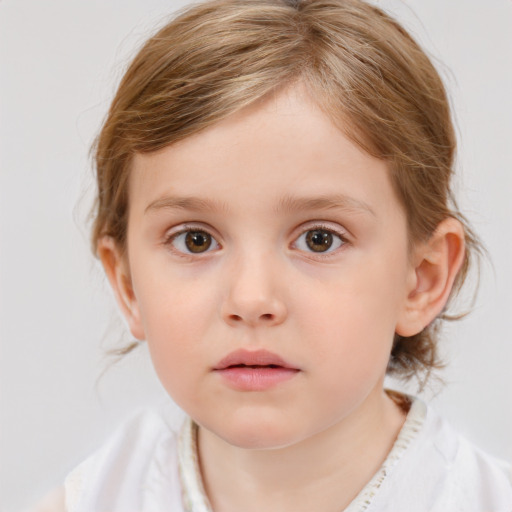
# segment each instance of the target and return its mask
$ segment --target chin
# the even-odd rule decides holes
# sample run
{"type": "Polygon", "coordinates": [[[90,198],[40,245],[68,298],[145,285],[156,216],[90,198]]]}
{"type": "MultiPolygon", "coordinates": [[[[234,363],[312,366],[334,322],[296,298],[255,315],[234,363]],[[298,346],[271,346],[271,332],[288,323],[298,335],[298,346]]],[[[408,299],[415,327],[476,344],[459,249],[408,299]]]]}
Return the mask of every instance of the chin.
{"type": "Polygon", "coordinates": [[[248,450],[270,450],[283,448],[293,444],[298,441],[286,435],[277,435],[267,432],[263,429],[256,430],[252,429],[249,431],[243,431],[224,433],[220,433],[220,437],[226,442],[233,446],[248,450]]]}
{"type": "Polygon", "coordinates": [[[301,441],[303,437],[291,428],[284,418],[276,419],[260,417],[256,418],[250,414],[245,417],[237,416],[237,417],[211,428],[207,424],[205,427],[230,445],[249,450],[267,450],[283,448],[301,441]]]}

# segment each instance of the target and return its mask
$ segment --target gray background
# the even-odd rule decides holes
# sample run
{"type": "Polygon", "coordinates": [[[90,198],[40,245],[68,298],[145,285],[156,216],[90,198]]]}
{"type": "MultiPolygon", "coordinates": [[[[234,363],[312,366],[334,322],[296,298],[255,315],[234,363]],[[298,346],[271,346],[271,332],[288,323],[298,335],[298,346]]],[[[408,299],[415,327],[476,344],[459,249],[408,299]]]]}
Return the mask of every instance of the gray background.
{"type": "MultiPolygon", "coordinates": [[[[120,421],[138,407],[167,399],[153,374],[145,348],[99,377],[107,362],[103,351],[121,341],[123,330],[99,266],[89,253],[86,217],[91,199],[91,169],[88,150],[108,107],[116,85],[132,53],[167,15],[187,2],[155,0],[87,0],[0,0],[0,429],[0,510],[8,512],[22,509],[63,480],[66,473],[96,447],[120,421]]],[[[512,269],[512,202],[508,199],[512,188],[512,1],[508,0],[418,0],[376,2],[392,11],[432,54],[448,86],[454,104],[461,143],[458,166],[464,176],[456,182],[462,207],[487,245],[494,267],[483,265],[481,291],[474,311],[466,320],[445,330],[443,349],[451,363],[443,375],[447,386],[436,385],[424,395],[465,435],[491,453],[512,460],[512,269]]]]}

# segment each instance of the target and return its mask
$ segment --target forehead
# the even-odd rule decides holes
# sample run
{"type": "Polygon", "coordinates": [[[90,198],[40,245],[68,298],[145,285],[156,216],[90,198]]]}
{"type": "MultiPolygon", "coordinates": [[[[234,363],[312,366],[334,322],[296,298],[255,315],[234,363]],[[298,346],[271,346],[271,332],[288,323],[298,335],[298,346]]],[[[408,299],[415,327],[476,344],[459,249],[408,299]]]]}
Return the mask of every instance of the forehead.
{"type": "Polygon", "coordinates": [[[249,211],[252,205],[273,208],[278,204],[297,205],[296,199],[302,197],[310,198],[331,196],[346,197],[354,204],[366,205],[371,210],[380,211],[399,207],[391,186],[386,162],[369,155],[342,133],[315,104],[301,86],[294,86],[256,102],[199,133],[154,153],[138,154],[134,157],[130,182],[130,210],[143,211],[150,205],[171,197],[191,197],[208,200],[227,210],[239,208],[249,211]]]}

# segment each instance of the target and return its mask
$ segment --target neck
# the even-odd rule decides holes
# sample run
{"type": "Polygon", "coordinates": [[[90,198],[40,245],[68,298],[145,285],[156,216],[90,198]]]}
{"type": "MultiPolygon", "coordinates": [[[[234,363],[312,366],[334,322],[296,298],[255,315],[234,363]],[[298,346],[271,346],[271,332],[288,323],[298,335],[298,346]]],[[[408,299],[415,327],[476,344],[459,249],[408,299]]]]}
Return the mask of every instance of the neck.
{"type": "Polygon", "coordinates": [[[346,507],[357,495],[380,467],[391,449],[405,418],[405,414],[381,389],[343,420],[304,440],[282,448],[272,449],[245,449],[231,445],[206,429],[200,428],[198,442],[201,468],[205,490],[215,512],[250,512],[264,510],[268,512],[300,511],[338,512],[346,507]]]}

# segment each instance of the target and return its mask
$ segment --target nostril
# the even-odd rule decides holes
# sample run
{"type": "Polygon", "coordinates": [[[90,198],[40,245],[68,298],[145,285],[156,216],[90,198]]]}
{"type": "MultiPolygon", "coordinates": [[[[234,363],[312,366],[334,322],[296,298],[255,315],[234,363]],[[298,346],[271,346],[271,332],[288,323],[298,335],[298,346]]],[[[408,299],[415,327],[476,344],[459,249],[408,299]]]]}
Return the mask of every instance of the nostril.
{"type": "Polygon", "coordinates": [[[238,307],[234,307],[228,303],[223,305],[221,313],[223,320],[234,326],[240,326],[243,324],[254,327],[258,325],[268,327],[281,324],[285,319],[287,315],[287,311],[283,304],[275,302],[275,305],[262,304],[237,305],[238,307]]]}

